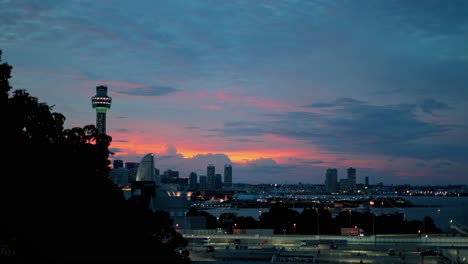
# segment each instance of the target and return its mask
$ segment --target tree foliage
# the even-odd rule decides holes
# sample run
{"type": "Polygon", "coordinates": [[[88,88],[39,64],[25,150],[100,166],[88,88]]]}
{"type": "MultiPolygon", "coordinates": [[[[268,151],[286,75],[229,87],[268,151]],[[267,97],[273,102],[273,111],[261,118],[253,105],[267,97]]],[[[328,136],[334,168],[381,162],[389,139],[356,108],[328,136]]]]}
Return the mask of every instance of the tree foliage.
{"type": "Polygon", "coordinates": [[[64,262],[85,262],[91,260],[126,260],[133,262],[147,260],[161,260],[172,263],[187,263],[191,260],[178,253],[175,247],[184,246],[188,243],[172,227],[172,223],[168,214],[163,212],[152,212],[139,207],[124,199],[123,192],[109,179],[110,165],[108,148],[112,140],[110,136],[98,133],[94,125],[64,129],[65,115],[54,112],[52,107],[32,96],[25,90],[15,90],[10,97],[11,87],[9,83],[11,76],[12,66],[4,62],[0,67],[0,113],[3,124],[1,134],[4,145],[3,151],[4,163],[10,170],[0,176],[0,205],[2,212],[0,219],[0,241],[9,247],[18,263],[33,263],[45,261],[49,263],[64,262]]]}

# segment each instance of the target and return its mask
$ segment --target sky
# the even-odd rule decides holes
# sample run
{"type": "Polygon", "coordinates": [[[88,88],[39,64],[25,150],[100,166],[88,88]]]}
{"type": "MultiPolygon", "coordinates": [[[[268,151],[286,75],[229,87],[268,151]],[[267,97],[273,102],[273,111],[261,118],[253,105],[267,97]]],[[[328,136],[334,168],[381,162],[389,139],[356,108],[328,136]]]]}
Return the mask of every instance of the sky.
{"type": "Polygon", "coordinates": [[[112,137],[111,149],[115,154],[110,158],[137,163],[148,153],[154,153],[156,167],[162,172],[169,169],[180,171],[180,177],[187,177],[192,171],[205,176],[208,164],[214,164],[216,173],[223,174],[224,164],[233,164],[233,183],[324,184],[326,168],[337,168],[339,179],[346,178],[346,169],[353,166],[357,171],[357,183],[364,183],[364,177],[368,175],[370,183],[425,185],[468,184],[468,59],[468,0],[359,0],[166,0],[79,0],[0,0],[0,47],[3,61],[13,66],[11,84],[13,90],[24,89],[66,117],[65,128],[80,127],[96,123],[96,113],[90,104],[98,85],[106,85],[113,104],[107,112],[107,134],[112,137]]]}

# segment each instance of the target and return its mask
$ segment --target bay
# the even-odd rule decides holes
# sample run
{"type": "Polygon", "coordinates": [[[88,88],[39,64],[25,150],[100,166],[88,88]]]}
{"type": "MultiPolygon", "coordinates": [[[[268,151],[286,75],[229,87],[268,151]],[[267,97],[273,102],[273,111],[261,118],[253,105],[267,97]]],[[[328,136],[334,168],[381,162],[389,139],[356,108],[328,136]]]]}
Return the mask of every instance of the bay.
{"type": "MultiPolygon", "coordinates": [[[[447,232],[449,228],[449,224],[451,220],[466,226],[468,226],[468,197],[464,196],[403,196],[403,198],[411,202],[416,207],[406,207],[374,208],[374,213],[377,214],[386,213],[403,212],[406,220],[422,220],[427,216],[431,217],[436,225],[438,227],[447,232]]],[[[237,216],[242,216],[246,217],[250,216],[257,220],[263,212],[268,212],[269,208],[241,208],[237,209],[233,208],[212,208],[205,211],[218,218],[221,214],[231,212],[237,214],[237,216]]],[[[290,208],[298,211],[299,213],[302,212],[303,208],[290,208]]],[[[318,196],[311,196],[310,199],[315,198],[318,196]]]]}

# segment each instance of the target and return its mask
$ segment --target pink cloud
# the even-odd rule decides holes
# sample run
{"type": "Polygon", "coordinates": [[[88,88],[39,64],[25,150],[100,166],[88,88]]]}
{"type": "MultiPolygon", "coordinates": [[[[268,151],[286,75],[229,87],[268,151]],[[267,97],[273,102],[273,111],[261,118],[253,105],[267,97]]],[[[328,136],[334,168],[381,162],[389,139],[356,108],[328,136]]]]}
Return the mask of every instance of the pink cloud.
{"type": "Polygon", "coordinates": [[[272,111],[277,111],[292,110],[296,108],[288,104],[282,102],[265,99],[261,98],[253,97],[247,97],[246,96],[245,101],[252,105],[254,105],[260,108],[261,108],[272,111]]]}
{"type": "Polygon", "coordinates": [[[192,91],[177,91],[177,92],[173,94],[179,98],[188,99],[195,99],[193,98],[200,99],[205,99],[209,98],[209,96],[207,92],[203,90],[199,90],[201,91],[190,92],[192,91]]]}
{"type": "Polygon", "coordinates": [[[220,102],[225,103],[237,104],[242,101],[242,96],[236,93],[227,93],[223,91],[215,91],[214,94],[215,98],[220,102]]]}
{"type": "Polygon", "coordinates": [[[204,105],[200,107],[200,108],[213,111],[220,110],[221,110],[221,107],[214,105],[204,105]]]}
{"type": "Polygon", "coordinates": [[[233,93],[221,91],[217,91],[213,94],[217,100],[222,103],[229,103],[236,106],[240,106],[244,105],[253,106],[271,111],[289,111],[297,109],[297,107],[283,102],[250,96],[245,95],[238,93],[233,93]]]}

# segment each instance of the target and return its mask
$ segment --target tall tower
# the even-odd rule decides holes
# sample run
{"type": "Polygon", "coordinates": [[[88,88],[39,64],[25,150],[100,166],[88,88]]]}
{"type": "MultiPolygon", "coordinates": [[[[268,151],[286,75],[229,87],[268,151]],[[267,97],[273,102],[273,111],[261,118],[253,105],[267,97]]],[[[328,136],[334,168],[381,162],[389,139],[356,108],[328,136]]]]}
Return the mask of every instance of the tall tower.
{"type": "Polygon", "coordinates": [[[106,132],[106,112],[109,108],[110,110],[112,98],[108,96],[107,95],[107,86],[101,85],[96,87],[96,95],[91,98],[92,100],[92,107],[97,110],[96,111],[96,124],[98,131],[98,133],[103,134],[107,133],[106,132]]]}

